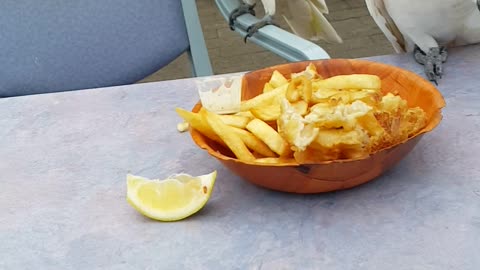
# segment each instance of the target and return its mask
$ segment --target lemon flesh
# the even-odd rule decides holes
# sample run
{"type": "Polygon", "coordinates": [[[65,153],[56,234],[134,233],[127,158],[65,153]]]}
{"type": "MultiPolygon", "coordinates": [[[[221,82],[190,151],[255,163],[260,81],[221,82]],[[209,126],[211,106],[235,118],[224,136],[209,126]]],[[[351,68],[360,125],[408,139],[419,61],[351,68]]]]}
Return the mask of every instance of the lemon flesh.
{"type": "Polygon", "coordinates": [[[156,179],[152,180],[139,176],[127,174],[127,200],[137,211],[150,218],[162,221],[175,221],[180,220],[192,215],[202,209],[210,197],[216,178],[216,170],[212,173],[195,177],[187,174],[179,174],[173,175],[164,180],[160,180],[156,179]]]}

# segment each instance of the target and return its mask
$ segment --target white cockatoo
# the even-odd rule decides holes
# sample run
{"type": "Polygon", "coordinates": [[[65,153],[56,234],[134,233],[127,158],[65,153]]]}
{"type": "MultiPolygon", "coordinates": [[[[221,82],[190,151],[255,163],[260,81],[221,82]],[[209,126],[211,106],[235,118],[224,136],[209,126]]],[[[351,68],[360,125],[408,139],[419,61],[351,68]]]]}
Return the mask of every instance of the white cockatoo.
{"type": "Polygon", "coordinates": [[[407,52],[412,52],[416,61],[424,66],[425,72],[428,79],[436,83],[443,75],[442,64],[447,60],[447,47],[465,45],[480,42],[480,0],[366,0],[367,7],[372,17],[382,31],[398,53],[407,52]]]}
{"type": "MultiPolygon", "coordinates": [[[[295,34],[303,38],[316,41],[321,39],[333,43],[342,43],[342,40],[333,27],[325,17],[323,14],[328,14],[328,8],[324,0],[283,0],[287,3],[291,16],[290,20],[284,16],[283,17],[293,32],[295,34]]],[[[255,15],[254,8],[257,2],[261,1],[265,10],[265,15],[260,22],[250,26],[247,30],[245,41],[261,28],[266,25],[273,24],[273,17],[276,12],[276,0],[242,0],[241,5],[230,14],[230,28],[234,30],[235,19],[239,16],[248,13],[255,15]]]]}

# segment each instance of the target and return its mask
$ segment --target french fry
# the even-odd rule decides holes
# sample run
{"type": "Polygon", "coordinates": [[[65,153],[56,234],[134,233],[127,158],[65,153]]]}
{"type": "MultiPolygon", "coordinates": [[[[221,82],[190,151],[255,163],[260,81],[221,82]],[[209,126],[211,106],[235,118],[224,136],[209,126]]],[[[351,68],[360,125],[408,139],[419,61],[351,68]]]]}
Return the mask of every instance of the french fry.
{"type": "Polygon", "coordinates": [[[232,128],[235,132],[242,140],[249,149],[263,156],[264,157],[275,157],[276,155],[266,144],[251,133],[249,131],[242,129],[236,128],[232,128]]]}
{"type": "MultiPolygon", "coordinates": [[[[316,77],[322,79],[320,75],[318,73],[315,65],[311,63],[306,67],[305,71],[308,73],[314,74],[316,77]]],[[[312,78],[310,79],[314,79],[316,78],[312,78]]]]}
{"type": "Polygon", "coordinates": [[[255,162],[265,164],[286,164],[297,165],[298,163],[292,158],[283,158],[271,157],[267,157],[265,158],[257,158],[255,161],[255,162]]]}
{"type": "Polygon", "coordinates": [[[349,131],[341,129],[328,129],[324,130],[320,130],[311,145],[313,148],[322,149],[318,147],[331,148],[336,147],[340,145],[351,147],[351,148],[356,147],[360,148],[368,144],[368,137],[367,133],[360,129],[357,129],[349,131]]]}
{"type": "Polygon", "coordinates": [[[281,73],[276,70],[272,73],[272,74],[271,78],[269,82],[270,85],[274,88],[276,88],[284,85],[288,83],[288,81],[281,73]]]}
{"type": "Polygon", "coordinates": [[[257,119],[252,119],[254,120],[250,121],[246,128],[258,138],[268,145],[270,149],[276,153],[281,156],[285,156],[291,153],[290,148],[288,144],[277,131],[270,126],[266,123],[261,120],[257,119]]]}
{"type": "Polygon", "coordinates": [[[239,116],[250,118],[252,119],[256,117],[249,111],[241,111],[239,112],[234,114],[234,115],[239,116]]]}
{"type": "Polygon", "coordinates": [[[282,100],[284,95],[279,95],[274,98],[270,100],[264,104],[260,104],[250,109],[251,114],[255,117],[252,118],[257,118],[264,121],[269,122],[276,121],[280,116],[281,115],[280,104],[282,100]]]}
{"type": "Polygon", "coordinates": [[[208,124],[208,123],[204,122],[200,114],[191,112],[180,108],[176,108],[175,110],[179,116],[193,128],[197,130],[205,136],[212,140],[213,140],[225,146],[225,144],[221,138],[214,132],[208,124]]]}
{"type": "Polygon", "coordinates": [[[304,100],[305,102],[309,103],[312,96],[312,82],[302,75],[291,80],[289,84],[286,92],[286,96],[287,100],[291,102],[295,102],[300,100],[304,100]]]}
{"type": "Polygon", "coordinates": [[[255,117],[264,121],[273,121],[277,120],[280,116],[281,112],[279,104],[271,104],[273,105],[261,106],[255,107],[250,109],[250,111],[255,117]]]}
{"type": "Polygon", "coordinates": [[[362,126],[362,128],[366,130],[369,134],[371,136],[382,136],[385,132],[385,131],[375,117],[373,112],[370,112],[365,115],[357,119],[358,124],[362,126]]]}
{"type": "Polygon", "coordinates": [[[190,124],[187,122],[181,122],[183,123],[178,123],[177,126],[177,130],[181,133],[185,132],[189,130],[190,124]]]}
{"type": "Polygon", "coordinates": [[[354,74],[352,75],[340,75],[328,78],[323,80],[319,80],[311,83],[314,90],[323,89],[381,89],[381,81],[379,77],[375,75],[361,74],[354,74]]]}
{"type": "Polygon", "coordinates": [[[330,101],[333,101],[335,105],[336,104],[341,103],[346,104],[350,104],[358,100],[363,102],[367,104],[368,105],[374,105],[378,103],[380,101],[381,97],[379,92],[375,90],[365,89],[360,90],[362,91],[340,91],[336,94],[330,97],[330,101]]]}
{"type": "Polygon", "coordinates": [[[275,89],[275,87],[274,87],[268,82],[266,83],[265,84],[263,89],[263,93],[265,93],[275,89]]]}
{"type": "Polygon", "coordinates": [[[274,103],[275,99],[276,99],[280,96],[284,96],[287,89],[288,88],[288,84],[286,84],[266,93],[261,94],[253,98],[248,100],[241,103],[240,111],[248,111],[253,108],[256,107],[263,106],[274,103]]]}
{"type": "Polygon", "coordinates": [[[306,67],[307,68],[303,71],[298,73],[293,73],[291,74],[291,78],[293,79],[300,76],[305,76],[306,78],[310,80],[314,80],[323,79],[317,72],[316,66],[311,63],[306,67]]]}
{"type": "Polygon", "coordinates": [[[235,133],[234,128],[229,126],[225,124],[217,114],[210,112],[206,110],[201,110],[200,114],[205,121],[209,124],[211,128],[225,143],[239,160],[248,161],[252,161],[256,159],[249,150],[241,138],[235,133]]]}
{"type": "Polygon", "coordinates": [[[248,123],[253,117],[252,118],[250,117],[235,115],[219,115],[219,116],[224,123],[230,126],[244,129],[248,123]]]}
{"type": "Polygon", "coordinates": [[[292,103],[291,104],[291,105],[295,110],[297,113],[303,116],[307,114],[308,110],[308,103],[302,100],[292,103]]]}
{"type": "Polygon", "coordinates": [[[362,101],[368,105],[375,106],[381,99],[381,94],[379,90],[371,89],[348,89],[344,90],[330,89],[320,89],[312,94],[312,103],[316,104],[319,103],[330,103],[334,105],[341,103],[346,104],[350,104],[358,100],[362,101]]]}
{"type": "MultiPolygon", "coordinates": [[[[318,90],[312,92],[312,98],[311,102],[315,104],[329,102],[330,98],[340,93],[341,92],[337,89],[318,89],[318,90]]],[[[314,87],[314,83],[312,83],[312,87],[314,87]]]]}

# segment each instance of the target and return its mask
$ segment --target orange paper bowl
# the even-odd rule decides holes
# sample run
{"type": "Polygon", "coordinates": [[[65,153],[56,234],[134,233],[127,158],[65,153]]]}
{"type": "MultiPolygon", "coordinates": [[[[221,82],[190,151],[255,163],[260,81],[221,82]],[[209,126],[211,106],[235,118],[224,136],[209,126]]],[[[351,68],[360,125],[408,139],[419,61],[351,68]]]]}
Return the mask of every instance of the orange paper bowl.
{"type": "MultiPolygon", "coordinates": [[[[245,74],[242,87],[242,100],[249,99],[261,93],[264,85],[270,78],[273,71],[277,70],[288,78],[290,74],[304,70],[309,63],[313,63],[316,67],[319,74],[325,78],[338,75],[355,74],[373,74],[379,76],[382,81],[382,89],[384,93],[392,92],[407,100],[410,107],[420,106],[427,114],[427,125],[415,135],[404,142],[376,152],[365,158],[354,160],[341,160],[329,161],[316,164],[257,164],[241,161],[233,157],[230,151],[210,140],[194,129],[190,130],[192,138],[196,144],[218,160],[232,172],[256,185],[278,191],[297,193],[320,193],[351,188],[372,180],[391,168],[406,156],[420,140],[424,134],[434,129],[442,120],[441,109],[445,106],[445,102],[440,92],[429,82],[412,72],[388,65],[369,61],[357,60],[332,59],[291,63],[270,67],[245,74]]],[[[191,111],[198,112],[202,105],[198,103],[191,111]]]]}

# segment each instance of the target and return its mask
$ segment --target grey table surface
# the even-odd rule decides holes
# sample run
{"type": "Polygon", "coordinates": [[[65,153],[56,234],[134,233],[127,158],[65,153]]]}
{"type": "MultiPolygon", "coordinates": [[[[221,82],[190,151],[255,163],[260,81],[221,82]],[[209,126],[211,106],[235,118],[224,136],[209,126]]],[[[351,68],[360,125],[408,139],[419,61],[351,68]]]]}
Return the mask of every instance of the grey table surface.
{"type": "MultiPolygon", "coordinates": [[[[452,50],[439,88],[447,99],[443,122],[435,131],[426,135],[412,153],[393,169],[375,181],[350,190],[316,195],[298,195],[275,192],[254,186],[227,171],[218,162],[196,147],[187,133],[177,133],[175,125],[181,120],[174,112],[175,107],[191,108],[198,99],[192,79],[42,95],[0,99],[0,269],[427,269],[450,269],[479,270],[480,264],[480,45],[452,50]],[[128,172],[154,178],[161,178],[176,172],[202,174],[218,169],[218,179],[211,199],[201,212],[183,221],[172,223],[155,222],[140,215],[126,203],[125,177],[128,172]]],[[[422,73],[422,67],[414,63],[410,56],[393,55],[369,58],[422,73]]]]}

